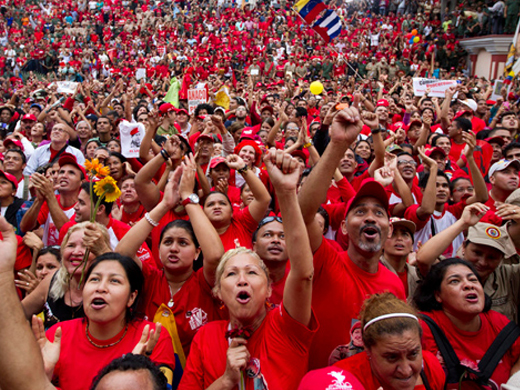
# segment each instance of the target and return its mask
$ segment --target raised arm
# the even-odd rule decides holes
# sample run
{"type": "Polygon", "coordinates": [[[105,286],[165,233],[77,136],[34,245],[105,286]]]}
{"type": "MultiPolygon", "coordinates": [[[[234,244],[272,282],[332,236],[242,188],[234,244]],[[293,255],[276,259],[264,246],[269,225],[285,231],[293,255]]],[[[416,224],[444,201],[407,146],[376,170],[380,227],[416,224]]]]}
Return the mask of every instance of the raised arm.
{"type": "Polygon", "coordinates": [[[380,131],[376,131],[379,128],[377,116],[374,112],[364,111],[361,116],[363,123],[371,129],[372,133],[373,143],[375,158],[371,163],[368,169],[370,176],[373,177],[376,170],[384,166],[385,150],[384,142],[380,131]]]}
{"type": "MultiPolygon", "coordinates": [[[[336,111],[333,115],[332,123],[329,129],[331,139],[323,155],[306,180],[299,194],[299,201],[301,209],[306,225],[310,225],[315,218],[315,214],[325,197],[335,170],[339,162],[344,155],[346,150],[355,140],[363,125],[358,110],[354,108],[347,108],[340,111],[336,111]]],[[[312,244],[312,251],[316,250],[321,244],[321,232],[319,237],[309,237],[312,244]]],[[[314,233],[318,230],[312,230],[314,233]]]]}
{"type": "Polygon", "coordinates": [[[485,215],[489,208],[483,204],[479,203],[474,203],[474,204],[466,206],[460,219],[446,229],[438,233],[421,246],[416,255],[416,261],[420,272],[424,277],[428,272],[437,259],[449,246],[460,233],[479,222],[481,218],[485,215]]]}
{"type": "Polygon", "coordinates": [[[463,139],[466,143],[466,147],[465,154],[467,162],[467,165],[470,171],[474,187],[474,194],[466,200],[466,204],[471,204],[477,202],[485,203],[488,199],[489,195],[485,181],[481,171],[477,165],[474,156],[474,149],[476,145],[476,135],[472,132],[462,133],[463,139]]]}
{"type": "Polygon", "coordinates": [[[0,263],[0,311],[7,314],[0,317],[0,327],[2,331],[0,335],[0,382],[0,388],[5,389],[49,390],[55,389],[46,376],[40,351],[23,311],[14,286],[14,275],[13,271],[16,257],[17,240],[13,228],[4,218],[0,216],[0,230],[3,238],[0,242],[0,251],[2,255],[0,263]]]}
{"type": "MultiPolygon", "coordinates": [[[[201,250],[203,254],[204,262],[203,270],[206,281],[212,286],[215,284],[215,273],[220,260],[224,253],[224,248],[219,235],[207,217],[200,205],[195,203],[187,203],[185,207],[193,228],[195,235],[198,239],[201,250]]],[[[195,184],[195,174],[197,170],[197,165],[193,156],[189,155],[183,164],[183,172],[179,188],[180,197],[183,201],[190,196],[193,192],[195,184]]]]}
{"type": "MultiPolygon", "coordinates": [[[[245,181],[248,185],[251,191],[254,196],[254,200],[249,205],[249,211],[252,217],[259,223],[265,215],[271,201],[271,196],[262,182],[250,168],[241,173],[245,181]]],[[[238,171],[246,166],[245,162],[237,155],[233,155],[226,156],[226,164],[232,169],[238,171]]]]}
{"type": "MultiPolygon", "coordinates": [[[[116,252],[133,258],[140,267],[142,267],[141,259],[137,258],[136,253],[153,229],[154,226],[145,218],[142,218],[139,222],[132,227],[124,236],[115,249],[116,252]]],[[[178,187],[182,172],[182,168],[178,167],[173,173],[166,187],[164,196],[161,202],[149,212],[148,216],[152,221],[159,222],[166,214],[170,210],[178,203],[179,198],[178,187]]]]}
{"type": "Polygon", "coordinates": [[[275,190],[282,214],[287,251],[291,266],[284,289],[283,300],[283,305],[292,318],[308,327],[311,320],[311,307],[313,270],[313,258],[308,237],[304,234],[305,224],[298,203],[296,191],[299,180],[301,167],[297,160],[282,151],[272,148],[264,159],[270,178],[275,190]]]}
{"type": "Polygon", "coordinates": [[[424,147],[418,148],[418,152],[421,158],[423,165],[428,168],[429,172],[429,177],[424,191],[423,192],[423,198],[421,204],[417,210],[417,214],[418,218],[424,221],[430,217],[433,213],[435,209],[436,199],[436,181],[438,173],[438,167],[437,162],[425,155],[424,151],[424,147]]]}

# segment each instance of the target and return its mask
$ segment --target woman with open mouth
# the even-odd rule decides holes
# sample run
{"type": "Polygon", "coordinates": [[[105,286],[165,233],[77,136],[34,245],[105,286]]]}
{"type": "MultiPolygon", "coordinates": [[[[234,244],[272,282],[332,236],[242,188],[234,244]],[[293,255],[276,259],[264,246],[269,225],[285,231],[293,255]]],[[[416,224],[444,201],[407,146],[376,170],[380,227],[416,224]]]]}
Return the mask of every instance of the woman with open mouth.
{"type": "Polygon", "coordinates": [[[218,261],[224,253],[224,248],[217,232],[198,203],[198,198],[193,193],[195,182],[196,163],[191,153],[180,166],[175,170],[166,187],[162,201],[132,228],[122,239],[116,248],[116,252],[133,257],[145,276],[145,282],[141,299],[141,309],[148,318],[168,326],[179,362],[176,373],[176,380],[180,379],[190,348],[192,340],[201,327],[211,321],[227,318],[227,311],[220,309],[221,304],[213,297],[212,293],[218,261]],[[189,221],[175,220],[166,225],[160,234],[159,255],[163,268],[157,269],[139,260],[136,256],[136,252],[154,228],[158,226],[161,219],[179,202],[179,198],[183,200],[183,204],[189,217],[189,221]],[[202,251],[203,257],[203,267],[194,272],[193,266],[202,251]]]}
{"type": "Polygon", "coordinates": [[[423,312],[423,349],[436,355],[447,373],[446,388],[457,388],[461,382],[463,389],[476,383],[464,385],[465,381],[478,382],[486,388],[497,389],[508,381],[509,377],[520,369],[520,341],[517,333],[510,338],[501,339],[498,345],[492,345],[505,327],[517,327],[503,315],[490,309],[492,300],[485,294],[481,280],[473,264],[458,258],[451,258],[440,262],[433,266],[423,282],[416,291],[414,302],[417,308],[423,312]],[[489,356],[497,360],[488,360],[489,356]]]}
{"type": "Polygon", "coordinates": [[[84,317],[82,291],[84,282],[80,285],[82,275],[96,256],[111,251],[110,240],[108,233],[105,227],[97,223],[83,222],[75,225],[70,228],[64,238],[61,247],[61,254],[62,260],[61,265],[55,273],[44,278],[34,290],[22,300],[22,305],[28,319],[44,310],[46,318],[52,318],[53,322],[65,321],[71,319],[84,317]],[[87,265],[83,264],[86,249],[90,250],[87,265]]]}
{"type": "Polygon", "coordinates": [[[297,199],[296,190],[299,179],[301,167],[297,160],[280,150],[271,149],[264,159],[272,183],[276,191],[284,222],[291,227],[284,234],[291,267],[285,286],[282,305],[274,308],[268,303],[271,288],[268,270],[263,262],[255,252],[245,248],[231,249],[221,259],[216,272],[216,284],[213,291],[229,310],[230,321],[212,321],[200,329],[194,339],[183,378],[178,389],[202,389],[213,388],[250,390],[257,389],[296,389],[300,380],[307,371],[309,348],[317,327],[311,308],[313,266],[310,245],[307,235],[303,234],[305,226],[297,199]]]}
{"type": "Polygon", "coordinates": [[[422,329],[416,312],[411,306],[389,293],[374,295],[365,302],[360,316],[364,351],[338,362],[334,366],[350,372],[361,382],[365,390],[376,390],[382,388],[386,390],[409,390],[416,389],[443,390],[445,376],[441,367],[434,354],[422,350],[421,343],[422,329]]]}
{"type": "Polygon", "coordinates": [[[33,331],[40,346],[45,365],[47,375],[57,387],[66,390],[88,390],[94,378],[100,370],[116,358],[129,353],[144,354],[160,367],[171,384],[175,362],[171,339],[167,331],[161,331],[160,326],[139,318],[137,309],[144,281],[143,275],[137,264],[130,258],[116,253],[106,253],[95,259],[85,274],[85,283],[82,293],[85,318],[70,320],[54,325],[45,333],[40,319],[33,318],[33,331]]]}

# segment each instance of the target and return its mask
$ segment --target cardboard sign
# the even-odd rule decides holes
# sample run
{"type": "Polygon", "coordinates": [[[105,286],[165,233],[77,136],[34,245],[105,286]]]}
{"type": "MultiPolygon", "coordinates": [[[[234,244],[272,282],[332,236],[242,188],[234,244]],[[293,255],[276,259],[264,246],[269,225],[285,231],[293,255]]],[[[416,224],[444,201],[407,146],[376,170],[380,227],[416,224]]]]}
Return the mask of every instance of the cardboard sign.
{"type": "Polygon", "coordinates": [[[207,103],[208,97],[206,88],[198,88],[196,89],[189,89],[188,92],[188,102],[189,114],[191,115],[194,113],[195,109],[198,105],[203,103],[207,103]]]}
{"type": "Polygon", "coordinates": [[[431,91],[428,96],[431,97],[438,97],[445,98],[445,91],[450,87],[457,87],[457,80],[443,80],[420,78],[413,78],[413,88],[415,96],[423,96],[425,93],[427,87],[429,87],[431,91]]]}
{"type": "Polygon", "coordinates": [[[77,82],[65,81],[58,81],[50,84],[49,87],[55,85],[57,85],[57,92],[60,93],[71,94],[75,94],[78,87],[79,87],[79,83],[77,82]]]}

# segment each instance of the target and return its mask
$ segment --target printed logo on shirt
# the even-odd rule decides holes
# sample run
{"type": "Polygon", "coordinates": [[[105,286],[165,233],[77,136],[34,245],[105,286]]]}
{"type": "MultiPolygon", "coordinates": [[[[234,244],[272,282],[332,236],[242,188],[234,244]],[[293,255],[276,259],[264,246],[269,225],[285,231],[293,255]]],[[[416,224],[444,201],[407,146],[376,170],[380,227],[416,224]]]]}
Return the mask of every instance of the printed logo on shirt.
{"type": "Polygon", "coordinates": [[[351,390],[353,389],[352,385],[348,382],[344,382],[346,378],[341,371],[333,371],[327,374],[331,375],[334,379],[332,383],[325,389],[328,390],[351,390]]]}
{"type": "Polygon", "coordinates": [[[206,312],[199,308],[194,308],[193,310],[189,311],[186,313],[186,317],[189,318],[189,323],[192,330],[196,330],[207,323],[208,321],[206,312]]]}

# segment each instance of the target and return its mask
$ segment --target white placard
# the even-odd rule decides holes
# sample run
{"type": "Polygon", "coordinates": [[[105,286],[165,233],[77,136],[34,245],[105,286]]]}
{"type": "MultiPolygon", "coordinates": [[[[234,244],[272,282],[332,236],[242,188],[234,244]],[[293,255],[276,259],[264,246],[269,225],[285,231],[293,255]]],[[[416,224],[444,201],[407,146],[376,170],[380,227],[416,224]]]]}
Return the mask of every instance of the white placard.
{"type": "Polygon", "coordinates": [[[139,151],[141,144],[143,138],[145,134],[145,126],[141,123],[133,123],[123,120],[119,125],[121,144],[121,151],[123,156],[127,158],[139,158],[139,151]]]}
{"type": "Polygon", "coordinates": [[[251,69],[250,74],[254,76],[258,75],[259,73],[259,69],[251,69]]]}
{"type": "Polygon", "coordinates": [[[146,69],[144,68],[140,68],[136,70],[136,80],[139,80],[143,78],[146,78],[146,69]]]}
{"type": "Polygon", "coordinates": [[[79,83],[78,82],[66,81],[57,81],[59,82],[54,82],[49,85],[49,87],[56,85],[57,87],[57,93],[75,94],[78,87],[79,87],[79,83]]]}
{"type": "Polygon", "coordinates": [[[198,105],[203,103],[207,103],[207,101],[208,97],[206,88],[199,88],[195,89],[189,89],[188,92],[188,102],[189,114],[191,115],[194,113],[195,109],[198,105]]]}
{"type": "Polygon", "coordinates": [[[450,87],[457,87],[457,80],[443,80],[420,78],[413,78],[413,88],[415,96],[423,96],[428,86],[431,90],[428,96],[431,97],[438,97],[445,98],[445,91],[450,87]]]}
{"type": "Polygon", "coordinates": [[[493,87],[492,93],[490,97],[490,100],[497,101],[498,97],[503,99],[501,92],[502,87],[506,86],[507,92],[506,91],[506,96],[508,95],[511,87],[511,84],[507,85],[504,85],[504,80],[495,80],[493,87]]]}

